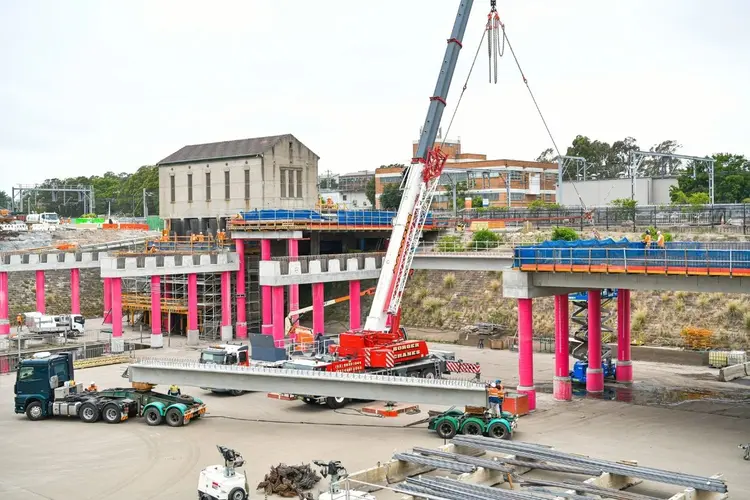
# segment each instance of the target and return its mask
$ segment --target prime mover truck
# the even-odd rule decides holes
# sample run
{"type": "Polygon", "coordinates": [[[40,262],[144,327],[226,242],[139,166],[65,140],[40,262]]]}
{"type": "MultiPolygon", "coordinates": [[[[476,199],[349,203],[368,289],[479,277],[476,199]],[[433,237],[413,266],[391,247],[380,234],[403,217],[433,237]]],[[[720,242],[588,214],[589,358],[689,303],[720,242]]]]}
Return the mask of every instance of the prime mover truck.
{"type": "Polygon", "coordinates": [[[54,416],[75,417],[90,424],[101,419],[109,423],[118,423],[133,417],[143,417],[149,426],[164,424],[174,427],[185,425],[204,414],[207,406],[199,399],[188,396],[173,396],[156,392],[151,384],[139,384],[133,388],[119,388],[90,391],[84,391],[83,385],[74,381],[73,353],[36,353],[32,358],[22,360],[17,371],[17,378],[14,388],[15,398],[14,402],[15,414],[25,414],[29,420],[35,421],[54,416]]]}

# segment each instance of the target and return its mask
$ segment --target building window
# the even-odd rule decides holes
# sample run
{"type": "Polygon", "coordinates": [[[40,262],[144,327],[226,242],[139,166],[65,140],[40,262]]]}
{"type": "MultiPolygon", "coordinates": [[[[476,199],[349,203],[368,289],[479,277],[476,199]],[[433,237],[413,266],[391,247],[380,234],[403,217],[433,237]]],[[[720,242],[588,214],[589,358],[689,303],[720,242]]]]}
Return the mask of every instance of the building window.
{"type": "Polygon", "coordinates": [[[524,193],[517,193],[513,192],[512,194],[511,192],[511,201],[520,201],[524,200],[525,197],[524,193]]]}
{"type": "Polygon", "coordinates": [[[302,169],[279,168],[280,172],[281,198],[302,198],[302,177],[303,173],[302,169]],[[296,194],[295,191],[295,186],[296,188],[296,194]]]}
{"type": "Polygon", "coordinates": [[[302,192],[302,183],[303,171],[301,170],[297,170],[296,195],[297,198],[301,198],[303,197],[302,192]]]}
{"type": "Polygon", "coordinates": [[[187,185],[188,199],[188,203],[192,203],[193,199],[193,178],[192,173],[188,173],[187,176],[187,185]]]}
{"type": "Polygon", "coordinates": [[[171,174],[170,179],[170,197],[171,203],[175,203],[176,193],[175,180],[175,176],[171,174]]]}
{"type": "Polygon", "coordinates": [[[210,172],[206,172],[205,174],[206,194],[206,201],[209,202],[211,201],[211,176],[210,172]]]}
{"type": "Polygon", "coordinates": [[[510,171],[510,180],[513,181],[521,181],[523,180],[523,176],[522,172],[518,171],[510,171]]]}
{"type": "Polygon", "coordinates": [[[280,186],[281,190],[280,195],[281,198],[286,198],[287,186],[286,181],[287,169],[280,169],[280,186]]]}
{"type": "Polygon", "coordinates": [[[293,170],[289,170],[288,175],[288,185],[289,183],[288,192],[288,196],[291,198],[295,197],[294,196],[294,188],[295,184],[294,181],[294,177],[296,172],[293,170]]]}
{"type": "Polygon", "coordinates": [[[250,198],[250,170],[245,168],[244,173],[244,194],[245,200],[249,200],[250,198]]]}
{"type": "Polygon", "coordinates": [[[230,172],[229,170],[225,170],[224,174],[225,192],[225,200],[230,200],[230,172]]]}
{"type": "Polygon", "coordinates": [[[292,166],[293,164],[293,144],[290,140],[289,145],[289,165],[292,166]]]}

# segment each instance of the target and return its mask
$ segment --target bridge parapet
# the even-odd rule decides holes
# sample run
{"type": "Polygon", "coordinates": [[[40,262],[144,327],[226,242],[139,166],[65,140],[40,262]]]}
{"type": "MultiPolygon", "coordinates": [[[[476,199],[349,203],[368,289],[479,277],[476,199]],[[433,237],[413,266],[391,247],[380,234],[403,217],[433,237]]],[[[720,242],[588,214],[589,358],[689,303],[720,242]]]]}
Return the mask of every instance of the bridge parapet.
{"type": "Polygon", "coordinates": [[[104,254],[98,251],[88,251],[84,252],[62,252],[7,254],[0,256],[0,272],[48,271],[61,270],[67,270],[75,268],[96,268],[100,267],[100,261],[104,254]]]}
{"type": "Polygon", "coordinates": [[[101,278],[146,277],[154,275],[170,275],[200,273],[216,273],[239,270],[239,260],[237,254],[233,252],[225,252],[213,254],[197,254],[185,256],[181,255],[161,255],[157,254],[136,256],[107,256],[101,258],[101,278]]]}

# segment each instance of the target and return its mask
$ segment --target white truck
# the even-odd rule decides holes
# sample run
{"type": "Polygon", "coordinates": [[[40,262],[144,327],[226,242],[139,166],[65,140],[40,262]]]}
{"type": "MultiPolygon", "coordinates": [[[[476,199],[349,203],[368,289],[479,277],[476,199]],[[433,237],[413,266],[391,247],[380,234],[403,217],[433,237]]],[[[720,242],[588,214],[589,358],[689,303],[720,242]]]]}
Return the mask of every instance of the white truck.
{"type": "Polygon", "coordinates": [[[48,315],[37,312],[29,312],[24,314],[25,318],[25,325],[28,329],[29,333],[41,335],[48,335],[55,334],[76,337],[83,336],[85,328],[85,318],[79,314],[57,315],[48,315]]]}
{"type": "Polygon", "coordinates": [[[60,219],[57,213],[51,212],[45,212],[40,214],[34,213],[26,215],[26,224],[39,224],[60,225],[60,219]]]}

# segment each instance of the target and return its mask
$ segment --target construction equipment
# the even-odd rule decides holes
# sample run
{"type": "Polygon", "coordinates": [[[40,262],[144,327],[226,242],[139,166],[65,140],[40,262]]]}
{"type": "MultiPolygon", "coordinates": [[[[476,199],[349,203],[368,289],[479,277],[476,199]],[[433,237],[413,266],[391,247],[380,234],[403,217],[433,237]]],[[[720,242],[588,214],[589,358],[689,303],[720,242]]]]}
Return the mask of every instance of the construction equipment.
{"type": "MultiPolygon", "coordinates": [[[[224,344],[213,345],[201,351],[200,364],[234,365],[235,366],[249,366],[249,347],[246,345],[224,344]]],[[[221,393],[225,392],[235,396],[241,395],[245,391],[214,388],[208,388],[202,387],[202,389],[211,391],[215,393],[221,393]]]]}
{"type": "Polygon", "coordinates": [[[375,500],[375,497],[367,492],[349,489],[345,491],[341,491],[341,486],[339,482],[348,477],[348,473],[345,467],[338,461],[333,461],[327,462],[315,460],[312,463],[320,467],[320,471],[323,478],[329,478],[330,487],[328,492],[323,492],[318,496],[318,500],[346,500],[350,499],[357,500],[375,500]]]}
{"type": "Polygon", "coordinates": [[[54,354],[43,352],[21,361],[18,369],[16,382],[14,388],[15,397],[14,401],[15,413],[26,414],[29,420],[36,421],[52,416],[74,417],[88,423],[93,423],[101,419],[109,423],[118,423],[132,417],[142,416],[150,426],[159,425],[164,422],[173,427],[179,427],[204,414],[207,408],[199,399],[188,396],[170,396],[152,391],[153,386],[149,384],[141,384],[133,388],[121,388],[91,391],[83,391],[83,385],[74,381],[73,354],[69,352],[54,354]]]}
{"type": "Polygon", "coordinates": [[[745,460],[749,460],[750,462],[750,443],[746,444],[741,444],[737,447],[744,450],[744,454],[743,459],[745,460]]]}
{"type": "MultiPolygon", "coordinates": [[[[299,326],[299,315],[309,312],[313,310],[313,306],[303,308],[299,309],[290,312],[285,319],[285,331],[287,336],[294,338],[296,342],[300,343],[313,341],[315,333],[323,333],[321,332],[314,332],[311,328],[299,326]]],[[[350,300],[351,295],[343,296],[323,302],[323,307],[340,303],[350,300]]],[[[360,292],[360,297],[374,294],[375,287],[371,287],[360,292]]]]}
{"type": "MultiPolygon", "coordinates": [[[[448,156],[434,145],[466,28],[473,1],[464,0],[460,4],[442,63],[434,93],[431,99],[415,155],[409,167],[405,170],[401,186],[403,193],[399,208],[393,221],[393,228],[370,310],[363,330],[351,331],[340,334],[337,344],[329,345],[327,354],[332,356],[333,361],[314,359],[289,361],[290,368],[356,372],[371,371],[387,374],[430,377],[439,376],[441,368],[448,368],[449,358],[431,355],[424,340],[407,340],[404,329],[400,327],[401,303],[413,258],[420,241],[433,195],[448,156]]],[[[346,398],[319,398],[315,396],[301,396],[305,402],[314,403],[324,399],[330,408],[339,408],[346,404],[346,398]]],[[[478,373],[478,364],[461,369],[478,373]]]]}
{"type": "Polygon", "coordinates": [[[236,470],[246,463],[240,453],[232,449],[217,445],[217,449],[224,459],[224,465],[215,465],[204,468],[199,474],[198,489],[198,500],[247,500],[250,491],[245,472],[236,470]]]}
{"type": "Polygon", "coordinates": [[[45,335],[46,334],[57,334],[76,337],[84,335],[85,326],[85,319],[81,314],[58,315],[48,315],[38,312],[29,312],[24,313],[25,321],[25,325],[28,329],[29,333],[45,335]]]}
{"type": "MultiPolygon", "coordinates": [[[[570,295],[570,300],[575,308],[571,316],[572,322],[578,326],[569,341],[569,352],[577,360],[570,372],[571,382],[578,384],[586,385],[586,373],[589,366],[588,357],[588,292],[582,292],[570,295]]],[[[616,365],[612,360],[612,348],[603,342],[601,350],[602,368],[605,379],[616,379],[616,365]]],[[[601,295],[602,305],[617,299],[617,289],[604,289],[601,295]]],[[[602,315],[602,326],[602,334],[612,330],[604,327],[605,322],[612,314],[602,315]]]]}
{"type": "Polygon", "coordinates": [[[500,439],[510,439],[517,426],[518,417],[509,412],[503,411],[497,416],[484,407],[467,406],[463,411],[453,408],[445,412],[432,414],[428,423],[428,429],[435,432],[443,439],[451,439],[458,433],[467,435],[484,436],[500,439]]]}

